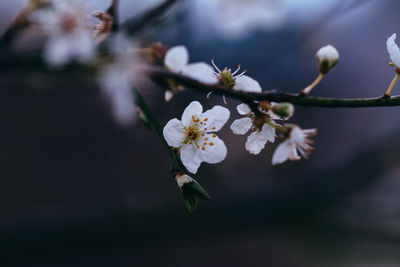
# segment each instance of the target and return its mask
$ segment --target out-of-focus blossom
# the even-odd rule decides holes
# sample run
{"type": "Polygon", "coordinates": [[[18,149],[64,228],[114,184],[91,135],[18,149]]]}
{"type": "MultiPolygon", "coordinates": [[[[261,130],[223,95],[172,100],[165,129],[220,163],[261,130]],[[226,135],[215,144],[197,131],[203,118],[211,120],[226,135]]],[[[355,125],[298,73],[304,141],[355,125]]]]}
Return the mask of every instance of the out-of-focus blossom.
{"type": "Polygon", "coordinates": [[[285,141],[282,142],[276,149],[273,155],[272,160],[272,165],[280,164],[288,160],[298,160],[301,158],[298,153],[305,158],[308,158],[310,153],[314,149],[309,145],[314,142],[308,138],[311,136],[315,136],[317,133],[317,129],[304,129],[304,130],[299,127],[295,125],[287,125],[286,127],[290,131],[285,141]]]}
{"type": "Polygon", "coordinates": [[[202,162],[214,164],[221,162],[225,159],[227,152],[226,146],[222,140],[217,137],[214,133],[220,130],[226,123],[230,116],[229,110],[221,106],[215,106],[211,109],[203,113],[203,107],[199,102],[193,101],[186,108],[182,116],[181,121],[175,118],[169,121],[163,129],[163,134],[168,145],[176,148],[180,148],[180,155],[182,162],[188,171],[195,174],[200,166],[202,162]]]}
{"type": "Polygon", "coordinates": [[[338,63],[339,59],[339,54],[335,47],[331,45],[327,45],[319,49],[316,54],[316,57],[318,61],[319,65],[319,69],[320,73],[325,74],[327,73],[338,63]]]}
{"type": "Polygon", "coordinates": [[[181,73],[186,76],[190,77],[204,83],[210,84],[214,84],[218,82],[215,76],[213,76],[213,68],[209,65],[203,62],[193,63],[189,64],[189,54],[187,48],[184,46],[176,46],[169,49],[165,56],[164,60],[164,64],[171,72],[181,73]]]}
{"type": "Polygon", "coordinates": [[[207,1],[207,7],[210,23],[211,21],[213,27],[221,37],[228,39],[237,39],[244,38],[250,35],[253,31],[258,29],[265,30],[273,29],[279,26],[284,22],[285,16],[285,12],[281,3],[273,0],[249,0],[245,1],[239,0],[214,0],[210,1],[207,1]]]}
{"type": "Polygon", "coordinates": [[[390,57],[390,58],[395,65],[400,68],[400,50],[398,46],[395,42],[396,36],[397,36],[396,33],[393,33],[387,40],[387,49],[389,53],[390,57]]]}
{"type": "Polygon", "coordinates": [[[229,68],[225,68],[221,71],[216,65],[212,59],[212,64],[217,72],[213,72],[213,74],[218,80],[222,84],[226,86],[235,90],[246,92],[251,92],[258,93],[262,91],[262,89],[258,82],[252,78],[244,74],[246,73],[246,70],[238,74],[240,68],[240,64],[234,72],[229,68]]]}
{"type": "Polygon", "coordinates": [[[44,49],[44,56],[47,62],[52,65],[62,65],[74,60],[81,62],[86,62],[92,59],[95,54],[95,46],[91,30],[89,26],[88,15],[85,8],[73,1],[60,0],[58,1],[51,1],[52,6],[45,10],[41,10],[34,13],[33,18],[46,32],[48,36],[44,49]]]}
{"type": "Polygon", "coordinates": [[[110,105],[113,116],[119,125],[124,126],[129,126],[135,121],[137,116],[132,91],[139,78],[139,67],[143,66],[144,62],[138,58],[132,50],[133,42],[122,35],[117,35],[111,45],[111,50],[115,57],[112,63],[106,65],[100,72],[98,78],[102,91],[103,97],[110,105]]]}

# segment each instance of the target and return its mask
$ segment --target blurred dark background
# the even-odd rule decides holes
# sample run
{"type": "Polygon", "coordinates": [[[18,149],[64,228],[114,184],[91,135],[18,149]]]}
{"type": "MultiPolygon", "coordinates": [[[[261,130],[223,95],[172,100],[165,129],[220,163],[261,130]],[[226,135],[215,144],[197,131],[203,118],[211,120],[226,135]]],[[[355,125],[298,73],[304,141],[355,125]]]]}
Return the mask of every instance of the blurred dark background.
{"type": "MultiPolygon", "coordinates": [[[[139,123],[122,129],[113,121],[108,106],[102,99],[96,83],[75,72],[51,74],[39,70],[28,72],[22,67],[3,71],[0,75],[0,265],[5,266],[307,266],[385,267],[400,266],[400,138],[399,107],[354,109],[296,108],[296,113],[290,121],[304,128],[319,128],[315,149],[310,159],[271,167],[271,157],[276,145],[269,144],[258,156],[247,154],[244,145],[246,137],[232,134],[228,127],[236,115],[237,101],[227,99],[232,116],[220,135],[228,147],[228,157],[218,165],[203,164],[195,177],[207,190],[214,199],[210,202],[202,201],[194,214],[187,214],[181,194],[169,172],[168,158],[158,137],[139,123]]],[[[140,36],[141,43],[160,41],[168,45],[185,44],[189,49],[192,61],[208,61],[212,56],[220,67],[241,65],[248,70],[248,75],[259,81],[264,90],[276,88],[283,91],[298,92],[314,80],[318,74],[315,53],[322,45],[333,44],[340,52],[340,62],[314,91],[313,95],[335,97],[375,97],[383,94],[394,75],[386,49],[386,39],[400,28],[399,16],[400,2],[395,0],[331,1],[304,0],[226,1],[185,1],[171,10],[166,17],[140,36]]],[[[191,91],[178,94],[167,104],[160,90],[147,82],[139,89],[163,125],[171,118],[178,117],[190,101],[198,100],[207,108],[223,104],[221,96],[213,96],[208,101],[204,95],[191,91]]],[[[3,31],[24,1],[0,0],[0,26],[3,31]]],[[[158,2],[121,0],[121,20],[127,19],[158,2]]],[[[86,1],[91,9],[106,9],[108,1],[86,1]]],[[[393,94],[399,94],[400,86],[396,86],[393,94]]]]}

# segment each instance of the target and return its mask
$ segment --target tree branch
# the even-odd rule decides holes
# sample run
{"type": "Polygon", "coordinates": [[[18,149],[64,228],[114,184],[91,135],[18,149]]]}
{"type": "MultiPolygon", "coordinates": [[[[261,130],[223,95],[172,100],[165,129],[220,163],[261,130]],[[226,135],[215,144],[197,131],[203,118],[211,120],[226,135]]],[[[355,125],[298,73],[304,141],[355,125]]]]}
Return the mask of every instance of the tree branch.
{"type": "Polygon", "coordinates": [[[282,92],[274,90],[270,91],[265,91],[261,93],[249,93],[233,90],[220,85],[211,85],[202,83],[198,81],[182,75],[159,69],[150,69],[148,72],[150,77],[157,80],[162,79],[171,79],[180,84],[191,89],[205,93],[212,92],[220,95],[224,95],[241,101],[245,103],[250,103],[254,101],[264,101],[285,102],[289,102],[295,105],[307,107],[345,108],[379,107],[396,106],[400,106],[400,96],[388,97],[383,96],[372,98],[355,98],[351,99],[331,98],[306,96],[299,94],[282,92]]]}
{"type": "Polygon", "coordinates": [[[146,11],[137,17],[134,17],[126,21],[121,25],[121,29],[126,31],[129,35],[133,35],[133,34],[153,21],[167,12],[169,9],[174,4],[180,0],[167,0],[163,2],[146,11]]]}

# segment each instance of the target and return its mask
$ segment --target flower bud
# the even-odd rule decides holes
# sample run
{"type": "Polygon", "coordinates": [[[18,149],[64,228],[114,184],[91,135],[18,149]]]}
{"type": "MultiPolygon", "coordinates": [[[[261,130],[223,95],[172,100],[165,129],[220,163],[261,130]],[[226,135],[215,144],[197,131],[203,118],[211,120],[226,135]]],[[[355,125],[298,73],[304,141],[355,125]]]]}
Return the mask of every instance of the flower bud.
{"type": "Polygon", "coordinates": [[[164,94],[165,101],[168,102],[173,98],[174,94],[171,90],[166,90],[164,94]]]}
{"type": "Polygon", "coordinates": [[[180,173],[175,176],[175,179],[177,183],[179,188],[181,188],[186,184],[192,183],[195,180],[189,176],[185,174],[180,173]]]}
{"type": "Polygon", "coordinates": [[[317,53],[316,52],[316,57],[318,61],[319,65],[319,70],[321,74],[325,74],[327,73],[338,63],[339,59],[339,54],[337,50],[332,46],[330,44],[319,49],[317,53]]]}
{"type": "Polygon", "coordinates": [[[271,108],[274,113],[279,116],[286,119],[291,117],[292,116],[294,112],[294,108],[293,104],[284,102],[286,103],[281,103],[273,105],[272,108],[271,108]]]}

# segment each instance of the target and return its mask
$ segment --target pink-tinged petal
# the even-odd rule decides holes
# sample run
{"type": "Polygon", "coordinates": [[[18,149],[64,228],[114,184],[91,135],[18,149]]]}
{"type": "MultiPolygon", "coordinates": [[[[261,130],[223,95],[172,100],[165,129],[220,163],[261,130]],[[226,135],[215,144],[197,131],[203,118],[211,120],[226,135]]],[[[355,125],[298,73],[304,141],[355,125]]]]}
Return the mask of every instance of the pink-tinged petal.
{"type": "Polygon", "coordinates": [[[176,148],[181,147],[186,137],[185,133],[185,129],[182,123],[182,122],[175,118],[169,121],[166,125],[163,130],[164,139],[165,139],[168,145],[176,148]]]}
{"type": "Polygon", "coordinates": [[[237,110],[240,115],[246,115],[252,112],[250,108],[247,104],[241,103],[243,104],[239,104],[237,107],[237,110]]]}
{"type": "Polygon", "coordinates": [[[262,92],[262,89],[258,82],[252,78],[248,76],[244,75],[241,76],[235,79],[236,83],[234,87],[235,91],[236,90],[247,92],[252,92],[257,93],[262,92]]]}
{"type": "Polygon", "coordinates": [[[199,167],[200,167],[202,160],[201,149],[198,149],[195,144],[185,144],[181,147],[180,154],[181,160],[183,164],[190,173],[196,174],[199,167]]]}
{"type": "Polygon", "coordinates": [[[396,43],[395,44],[396,35],[394,32],[387,40],[387,49],[389,53],[390,57],[394,64],[398,67],[400,67],[400,50],[396,43]]]}
{"type": "Polygon", "coordinates": [[[215,164],[220,162],[224,160],[227,154],[227,149],[223,141],[217,137],[213,137],[212,135],[208,135],[205,137],[210,138],[207,140],[207,144],[202,143],[200,148],[202,161],[207,162],[205,163],[215,164]],[[204,151],[203,149],[204,146],[204,151]]]}
{"type": "Polygon", "coordinates": [[[251,133],[248,137],[245,146],[247,151],[251,154],[252,154],[256,155],[260,153],[260,151],[264,148],[267,141],[266,137],[264,136],[262,132],[258,131],[251,133]]]}
{"type": "Polygon", "coordinates": [[[248,132],[252,126],[252,120],[253,119],[245,117],[247,118],[238,119],[233,122],[230,128],[235,134],[242,135],[248,132]]]}
{"type": "Polygon", "coordinates": [[[269,141],[273,143],[275,140],[275,128],[272,126],[268,124],[264,124],[262,128],[262,133],[264,137],[265,137],[267,141],[269,141]]]}
{"type": "Polygon", "coordinates": [[[214,106],[212,109],[208,110],[204,113],[201,116],[199,120],[205,124],[205,128],[207,128],[207,132],[216,132],[220,130],[225,124],[228,120],[230,116],[230,112],[228,109],[221,106],[214,106]]]}
{"type": "Polygon", "coordinates": [[[173,72],[181,72],[188,63],[189,59],[189,54],[187,48],[184,46],[176,46],[171,48],[167,51],[167,52],[164,59],[164,64],[167,68],[173,72]]]}
{"type": "Polygon", "coordinates": [[[182,69],[182,73],[187,76],[203,83],[210,84],[215,84],[219,81],[218,80],[215,75],[214,72],[213,68],[209,65],[203,62],[197,62],[199,63],[195,63],[189,64],[182,69]]]}
{"type": "Polygon", "coordinates": [[[278,146],[274,152],[273,156],[272,157],[272,163],[273,165],[280,164],[286,161],[290,156],[292,152],[292,144],[288,141],[287,140],[278,145],[278,146]]]}
{"type": "Polygon", "coordinates": [[[202,113],[203,109],[202,105],[197,101],[193,101],[186,107],[182,115],[182,124],[186,127],[188,127],[190,125],[193,120],[194,117],[196,120],[199,119],[202,113]]]}

